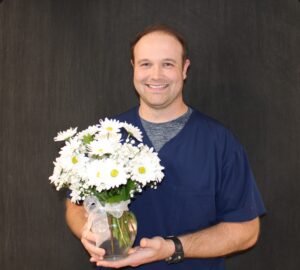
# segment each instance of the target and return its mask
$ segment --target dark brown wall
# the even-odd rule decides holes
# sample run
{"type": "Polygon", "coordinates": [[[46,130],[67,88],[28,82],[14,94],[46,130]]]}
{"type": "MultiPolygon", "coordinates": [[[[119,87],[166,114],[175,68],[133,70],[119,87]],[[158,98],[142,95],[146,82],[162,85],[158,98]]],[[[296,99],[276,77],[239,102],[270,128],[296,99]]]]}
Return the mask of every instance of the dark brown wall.
{"type": "Polygon", "coordinates": [[[120,112],[137,103],[131,81],[132,74],[129,59],[129,42],[136,32],[155,22],[164,22],[176,27],[185,34],[190,46],[192,64],[185,90],[186,99],[191,105],[216,118],[232,129],[246,148],[269,214],[263,219],[261,240],[255,248],[248,253],[228,259],[228,269],[283,269],[299,269],[300,259],[300,216],[298,208],[300,204],[300,88],[299,74],[300,70],[300,3],[296,0],[248,0],[244,1],[190,0],[109,0],[4,0],[0,5],[0,117],[1,121],[0,194],[1,227],[0,268],[5,270],[70,269],[93,269],[81,245],[69,232],[64,221],[63,194],[56,193],[48,184],[48,178],[52,173],[52,162],[57,154],[58,146],[52,141],[57,131],[76,125],[81,129],[97,122],[99,118],[120,112]]]}

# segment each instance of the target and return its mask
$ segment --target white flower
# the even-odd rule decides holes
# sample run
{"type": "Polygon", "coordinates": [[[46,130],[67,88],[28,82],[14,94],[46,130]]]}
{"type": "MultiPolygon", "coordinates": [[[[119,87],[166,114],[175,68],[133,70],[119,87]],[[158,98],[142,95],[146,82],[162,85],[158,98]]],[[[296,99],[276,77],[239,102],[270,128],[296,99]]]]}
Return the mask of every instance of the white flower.
{"type": "Polygon", "coordinates": [[[114,189],[126,184],[129,178],[136,183],[129,189],[129,194],[132,198],[135,192],[140,192],[145,185],[155,188],[157,183],[161,181],[164,175],[162,171],[163,168],[157,155],[153,150],[141,143],[142,139],[142,132],[137,128],[130,124],[108,119],[101,120],[99,125],[90,126],[77,134],[77,128],[72,128],[63,132],[59,132],[55,139],[56,141],[65,140],[66,144],[59,151],[59,157],[55,160],[53,173],[49,178],[51,183],[55,185],[57,189],[67,186],[70,190],[71,201],[76,202],[84,200],[89,195],[102,192],[106,190],[114,189]],[[127,139],[123,141],[122,136],[121,127],[127,131],[128,135],[127,139]]]}
{"type": "Polygon", "coordinates": [[[126,173],[124,166],[121,165],[123,164],[116,164],[118,163],[114,160],[108,159],[104,161],[105,165],[104,176],[104,181],[105,189],[109,190],[109,189],[113,188],[118,187],[123,184],[126,184],[127,182],[128,175],[126,173]]]}
{"type": "Polygon", "coordinates": [[[78,133],[78,137],[79,139],[83,139],[85,135],[86,136],[88,135],[92,136],[96,134],[96,133],[100,131],[100,126],[98,125],[92,125],[94,126],[90,126],[86,129],[78,133]]]}
{"type": "Polygon", "coordinates": [[[94,140],[108,140],[112,143],[120,143],[121,141],[121,134],[119,133],[111,133],[109,134],[97,133],[95,136],[94,140]]]}
{"type": "Polygon", "coordinates": [[[139,128],[136,127],[131,124],[125,122],[122,126],[123,126],[128,133],[140,142],[142,142],[142,137],[143,139],[142,133],[139,128]]]}
{"type": "Polygon", "coordinates": [[[105,166],[104,161],[102,160],[95,160],[88,164],[87,166],[88,184],[88,185],[92,187],[95,186],[98,191],[100,192],[105,188],[104,184],[105,166]]]}
{"type": "Polygon", "coordinates": [[[54,168],[53,173],[49,178],[51,183],[53,183],[56,187],[57,190],[61,189],[64,185],[65,184],[67,183],[67,179],[65,179],[61,178],[61,174],[63,173],[63,169],[62,168],[58,162],[54,162],[54,168]]]}
{"type": "Polygon", "coordinates": [[[88,182],[89,186],[96,186],[97,191],[101,192],[103,190],[108,190],[112,188],[117,187],[123,184],[126,184],[128,176],[126,173],[125,168],[121,164],[117,164],[115,160],[107,159],[105,160],[96,160],[90,163],[87,167],[88,182]]]}
{"type": "Polygon", "coordinates": [[[71,202],[76,203],[84,199],[83,195],[82,197],[81,195],[82,191],[81,193],[79,186],[74,186],[76,185],[70,187],[71,192],[70,194],[71,198],[71,202]]]}
{"type": "Polygon", "coordinates": [[[122,144],[118,152],[118,160],[125,164],[131,161],[139,152],[140,151],[138,147],[134,146],[133,145],[128,143],[123,143],[125,144],[122,144]]]}
{"type": "Polygon", "coordinates": [[[100,124],[101,126],[100,133],[103,135],[108,134],[115,134],[119,132],[121,127],[122,127],[122,124],[118,121],[114,119],[111,119],[105,118],[105,120],[100,120],[100,124]]]}
{"type": "Polygon", "coordinates": [[[134,167],[133,165],[132,172],[132,180],[134,180],[140,183],[144,186],[149,182],[152,181],[154,181],[156,177],[155,172],[155,166],[152,164],[150,159],[143,159],[136,163],[134,167]]]}
{"type": "Polygon", "coordinates": [[[68,139],[75,135],[77,131],[77,127],[75,128],[69,128],[68,130],[60,132],[59,131],[57,135],[54,139],[54,141],[63,141],[68,139]]]}
{"type": "Polygon", "coordinates": [[[74,186],[74,185],[78,185],[80,190],[81,185],[80,180],[81,182],[81,177],[77,176],[79,175],[73,174],[75,175],[71,175],[70,180],[70,184],[74,186]]]}
{"type": "Polygon", "coordinates": [[[83,155],[85,154],[78,154],[74,153],[70,155],[61,156],[61,157],[57,159],[57,161],[62,168],[67,171],[68,171],[72,170],[74,174],[75,173],[79,170],[81,170],[86,164],[88,160],[88,158],[83,155]]]}
{"type": "Polygon", "coordinates": [[[69,156],[73,154],[75,152],[79,152],[81,144],[81,141],[76,138],[72,138],[68,141],[67,141],[65,146],[61,148],[60,155],[64,157],[65,156],[69,156]]]}
{"type": "Polygon", "coordinates": [[[102,156],[106,154],[112,154],[117,149],[118,145],[115,141],[108,138],[104,138],[100,140],[95,140],[91,142],[88,146],[88,149],[91,155],[96,155],[101,157],[102,156]]]}
{"type": "Polygon", "coordinates": [[[147,148],[149,147],[144,147],[142,150],[132,161],[131,176],[132,180],[134,180],[138,182],[144,186],[149,183],[152,182],[160,182],[162,179],[164,175],[162,172],[163,167],[160,165],[159,161],[160,161],[156,153],[153,153],[152,149],[147,148]]]}

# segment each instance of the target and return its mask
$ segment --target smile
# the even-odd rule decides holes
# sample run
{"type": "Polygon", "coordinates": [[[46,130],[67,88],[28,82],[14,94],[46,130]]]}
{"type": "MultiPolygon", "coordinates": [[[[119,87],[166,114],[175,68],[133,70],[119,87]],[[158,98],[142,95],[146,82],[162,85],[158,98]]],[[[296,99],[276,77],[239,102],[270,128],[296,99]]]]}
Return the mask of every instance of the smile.
{"type": "Polygon", "coordinates": [[[167,85],[169,84],[158,84],[160,85],[156,84],[146,84],[147,87],[154,89],[164,89],[169,86],[167,85]]]}

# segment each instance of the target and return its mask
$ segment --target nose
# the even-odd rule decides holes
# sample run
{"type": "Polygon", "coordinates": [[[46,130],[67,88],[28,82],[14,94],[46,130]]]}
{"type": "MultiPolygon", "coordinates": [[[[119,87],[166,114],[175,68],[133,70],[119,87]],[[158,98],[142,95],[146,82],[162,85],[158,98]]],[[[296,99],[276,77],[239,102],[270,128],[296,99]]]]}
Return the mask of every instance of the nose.
{"type": "Polygon", "coordinates": [[[157,80],[155,79],[160,79],[162,75],[162,70],[160,66],[158,65],[153,65],[151,75],[152,79],[157,80]]]}

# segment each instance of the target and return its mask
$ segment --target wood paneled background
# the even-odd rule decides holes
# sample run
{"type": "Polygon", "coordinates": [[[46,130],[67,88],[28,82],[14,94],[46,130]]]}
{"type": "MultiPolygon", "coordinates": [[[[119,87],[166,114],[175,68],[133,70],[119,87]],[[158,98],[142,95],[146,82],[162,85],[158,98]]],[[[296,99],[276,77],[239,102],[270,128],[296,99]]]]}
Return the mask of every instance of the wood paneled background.
{"type": "Polygon", "coordinates": [[[262,222],[262,234],[259,243],[250,252],[229,258],[227,263],[228,269],[285,270],[299,270],[300,231],[300,79],[300,3],[296,0],[247,0],[243,1],[193,0],[3,0],[0,5],[0,148],[0,215],[0,268],[4,270],[73,269],[93,269],[88,257],[77,240],[71,235],[64,222],[64,194],[58,193],[49,185],[48,178],[52,173],[52,163],[60,146],[52,141],[57,131],[76,126],[82,129],[104,117],[124,111],[138,102],[132,86],[132,72],[129,60],[129,42],[135,34],[149,24],[161,22],[174,26],[185,35],[189,45],[192,64],[184,91],[188,103],[222,122],[232,129],[246,148],[268,211],[262,222]]]}

